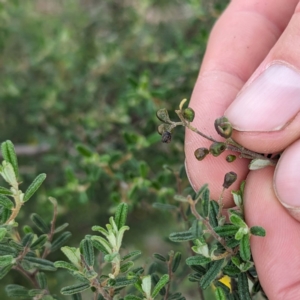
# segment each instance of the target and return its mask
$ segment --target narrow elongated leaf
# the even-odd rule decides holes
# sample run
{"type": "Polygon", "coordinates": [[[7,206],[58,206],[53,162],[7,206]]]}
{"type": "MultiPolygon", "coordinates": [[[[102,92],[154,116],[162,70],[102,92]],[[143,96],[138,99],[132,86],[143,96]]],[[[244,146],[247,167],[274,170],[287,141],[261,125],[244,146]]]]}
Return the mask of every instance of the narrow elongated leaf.
{"type": "Polygon", "coordinates": [[[250,228],[251,235],[252,234],[256,236],[259,236],[264,237],[266,234],[266,232],[264,228],[259,226],[254,226],[250,228]]]}
{"type": "Polygon", "coordinates": [[[1,219],[0,223],[4,223],[8,220],[12,213],[12,210],[5,208],[3,208],[1,214],[1,219]]]}
{"type": "Polygon", "coordinates": [[[55,229],[54,233],[58,233],[62,231],[67,227],[69,226],[69,223],[65,223],[55,229]]]}
{"type": "Polygon", "coordinates": [[[16,241],[12,240],[10,240],[9,243],[9,245],[16,249],[16,250],[23,251],[25,247],[20,243],[16,241]]]}
{"type": "Polygon", "coordinates": [[[121,273],[125,273],[126,272],[134,266],[134,263],[131,261],[129,261],[121,265],[120,270],[121,273]]]}
{"type": "Polygon", "coordinates": [[[93,245],[90,239],[86,238],[82,240],[80,244],[81,251],[86,262],[89,266],[93,266],[94,264],[95,258],[93,245]]]}
{"type": "Polygon", "coordinates": [[[173,274],[175,272],[176,272],[177,269],[180,263],[181,259],[182,256],[180,252],[176,252],[173,258],[172,269],[173,274]]]}
{"type": "Polygon", "coordinates": [[[207,271],[201,279],[199,283],[202,288],[205,289],[213,282],[218,275],[221,269],[224,262],[224,259],[221,260],[215,261],[211,263],[211,265],[207,271]]]}
{"type": "Polygon", "coordinates": [[[14,257],[11,255],[3,255],[5,256],[0,256],[0,265],[1,269],[3,267],[9,266],[7,265],[12,265],[14,262],[14,257]]]}
{"type": "Polygon", "coordinates": [[[9,162],[12,166],[14,170],[14,172],[17,178],[19,176],[18,165],[17,157],[15,151],[13,143],[9,140],[7,140],[1,144],[1,149],[2,155],[5,161],[9,162]]]}
{"type": "Polygon", "coordinates": [[[129,253],[122,258],[122,261],[124,261],[128,259],[132,259],[132,258],[141,254],[141,251],[140,250],[137,250],[133,251],[129,253]]]}
{"type": "Polygon", "coordinates": [[[65,246],[61,248],[61,250],[70,261],[73,265],[74,264],[79,270],[81,265],[80,262],[80,254],[79,249],[72,247],[65,246]]]}
{"type": "Polygon", "coordinates": [[[32,266],[41,270],[50,271],[56,271],[56,269],[53,263],[53,262],[50,261],[45,259],[33,257],[27,256],[25,256],[24,259],[25,261],[29,262],[32,266]]]}
{"type": "Polygon", "coordinates": [[[191,227],[189,231],[193,234],[194,238],[194,239],[199,238],[202,234],[202,226],[201,228],[200,223],[196,218],[193,222],[191,227]]]}
{"type": "Polygon", "coordinates": [[[164,274],[160,279],[153,289],[151,297],[154,298],[155,298],[163,287],[167,284],[169,280],[169,276],[168,274],[164,274]]]}
{"type": "Polygon", "coordinates": [[[199,282],[204,274],[206,273],[204,272],[203,274],[197,273],[189,274],[188,279],[190,280],[188,281],[195,282],[199,282]]]}
{"type": "Polygon", "coordinates": [[[4,195],[0,194],[0,206],[2,206],[7,209],[10,209],[11,210],[14,206],[13,202],[7,197],[4,195]]]}
{"type": "Polygon", "coordinates": [[[11,255],[15,256],[19,253],[18,252],[14,247],[7,246],[9,245],[0,244],[0,255],[11,255]]]}
{"type": "Polygon", "coordinates": [[[40,235],[31,245],[30,247],[33,251],[34,250],[38,249],[44,246],[48,239],[48,236],[46,234],[42,234],[44,235],[40,235]]]}
{"type": "Polygon", "coordinates": [[[26,234],[23,238],[21,242],[24,247],[27,246],[28,248],[31,244],[33,240],[34,236],[34,234],[33,233],[30,233],[26,234]]]}
{"type": "Polygon", "coordinates": [[[226,297],[226,296],[223,290],[219,287],[217,287],[215,291],[216,300],[227,300],[226,297]]]}
{"type": "Polygon", "coordinates": [[[61,289],[61,293],[64,295],[70,295],[74,294],[79,293],[90,288],[90,283],[80,283],[78,284],[77,284],[65,287],[61,289]]]}
{"type": "Polygon", "coordinates": [[[169,235],[169,239],[174,242],[181,242],[185,241],[194,240],[195,238],[193,232],[189,231],[186,231],[182,232],[178,232],[172,233],[169,235]]]}
{"type": "Polygon", "coordinates": [[[25,202],[29,200],[37,190],[46,178],[46,174],[43,173],[38,175],[27,189],[24,195],[24,197],[23,201],[25,202]]]}
{"type": "Polygon", "coordinates": [[[0,268],[0,280],[6,276],[9,272],[13,266],[14,265],[8,265],[2,268],[0,268]]]}
{"type": "Polygon", "coordinates": [[[243,260],[246,261],[250,260],[251,253],[250,246],[250,235],[248,234],[246,235],[244,235],[240,241],[240,255],[243,260]]]}
{"type": "Polygon", "coordinates": [[[218,226],[214,228],[215,231],[219,236],[224,237],[235,235],[236,233],[239,229],[239,227],[235,225],[233,225],[227,224],[229,225],[218,226]]]}
{"type": "Polygon", "coordinates": [[[231,223],[239,227],[247,227],[246,223],[244,222],[242,218],[235,214],[231,214],[230,217],[230,219],[231,223]]]}
{"type": "Polygon", "coordinates": [[[221,288],[225,294],[227,296],[230,292],[230,288],[226,285],[220,281],[217,281],[214,283],[215,287],[221,288]]]}
{"type": "Polygon", "coordinates": [[[246,273],[240,273],[238,277],[238,293],[241,300],[251,300],[251,297],[249,291],[248,281],[246,273]]]}
{"type": "MultiPolygon", "coordinates": [[[[81,293],[75,293],[77,294],[72,294],[71,297],[72,300],[82,300],[82,298],[81,293]]],[[[99,298],[96,300],[101,300],[99,298]]]]}
{"type": "Polygon", "coordinates": [[[72,235],[71,232],[67,231],[65,232],[64,232],[57,238],[52,242],[51,247],[51,252],[53,252],[62,247],[66,242],[72,235]]]}
{"type": "Polygon", "coordinates": [[[1,229],[0,227],[0,240],[1,242],[4,238],[7,232],[7,229],[2,227],[1,229]]]}
{"type": "Polygon", "coordinates": [[[208,184],[204,184],[198,191],[195,197],[195,200],[199,199],[204,191],[208,189],[208,184]]]}
{"type": "Polygon", "coordinates": [[[42,233],[48,233],[50,230],[49,225],[48,227],[42,218],[38,215],[38,214],[34,213],[31,215],[31,219],[34,224],[38,230],[42,233]]]}
{"type": "Polygon", "coordinates": [[[106,255],[110,253],[107,250],[98,240],[92,239],[92,243],[95,248],[101,252],[106,255]]]}
{"type": "Polygon", "coordinates": [[[146,298],[150,298],[151,292],[151,277],[152,276],[148,275],[144,277],[143,277],[141,286],[144,293],[145,293],[146,297],[146,298]]]}
{"type": "Polygon", "coordinates": [[[157,259],[161,261],[166,262],[167,260],[164,256],[158,253],[154,253],[153,256],[157,259]]]}
{"type": "Polygon", "coordinates": [[[211,260],[209,257],[208,257],[197,255],[198,256],[193,256],[186,259],[186,264],[189,265],[204,265],[212,261],[211,260]]]}
{"type": "Polygon", "coordinates": [[[30,291],[29,289],[28,295],[32,297],[43,295],[44,291],[45,290],[37,289],[31,289],[30,291]]]}
{"type": "Polygon", "coordinates": [[[267,159],[252,159],[250,163],[248,167],[249,167],[249,170],[256,170],[264,168],[268,166],[274,166],[274,163],[267,159]]]}
{"type": "Polygon", "coordinates": [[[0,187],[0,194],[3,195],[13,195],[12,191],[6,188],[2,187],[0,187]]]}
{"type": "Polygon", "coordinates": [[[116,211],[114,220],[118,228],[119,229],[125,225],[126,223],[127,216],[128,210],[128,205],[126,203],[123,203],[119,204],[116,211]]]}
{"type": "Polygon", "coordinates": [[[36,275],[36,277],[38,284],[41,289],[46,289],[48,284],[47,283],[47,278],[44,272],[38,272],[36,275]]]}
{"type": "Polygon", "coordinates": [[[218,220],[217,218],[219,210],[219,206],[217,202],[213,200],[211,200],[210,203],[209,220],[210,223],[212,227],[217,227],[218,225],[218,220]]]}
{"type": "Polygon", "coordinates": [[[54,265],[56,268],[60,268],[67,269],[71,271],[78,271],[78,268],[72,264],[64,261],[56,261],[54,264],[54,265]]]}
{"type": "Polygon", "coordinates": [[[206,268],[200,265],[191,265],[190,268],[194,271],[200,274],[200,276],[203,276],[205,273],[206,272],[206,268]]]}
{"type": "Polygon", "coordinates": [[[21,299],[31,299],[33,298],[29,297],[28,291],[29,290],[24,287],[16,284],[9,284],[11,285],[7,285],[5,289],[8,296],[14,299],[16,298],[21,299]]]}
{"type": "Polygon", "coordinates": [[[240,270],[237,266],[233,265],[228,265],[224,267],[222,271],[223,271],[224,274],[230,276],[230,277],[234,277],[238,275],[241,271],[240,270]]]}
{"type": "Polygon", "coordinates": [[[84,145],[80,144],[76,145],[77,152],[78,151],[82,156],[86,157],[90,157],[94,154],[93,153],[89,148],[84,145]]]}
{"type": "Polygon", "coordinates": [[[117,288],[125,286],[133,285],[134,284],[138,281],[138,277],[133,278],[129,279],[125,277],[118,277],[115,281],[114,287],[117,288]]]}

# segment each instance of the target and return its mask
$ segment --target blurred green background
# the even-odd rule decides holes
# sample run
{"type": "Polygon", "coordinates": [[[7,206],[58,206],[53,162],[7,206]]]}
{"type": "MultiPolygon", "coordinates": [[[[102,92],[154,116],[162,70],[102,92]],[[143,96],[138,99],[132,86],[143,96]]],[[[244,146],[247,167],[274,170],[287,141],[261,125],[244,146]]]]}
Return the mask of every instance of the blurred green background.
{"type": "MultiPolygon", "coordinates": [[[[176,130],[172,143],[167,145],[161,143],[156,128],[159,123],[154,113],[159,109],[165,107],[172,111],[176,108],[181,99],[190,97],[204,52],[211,27],[229,1],[219,0],[139,0],[1,0],[0,5],[0,62],[1,66],[0,103],[0,142],[10,138],[16,146],[19,155],[21,179],[26,187],[38,173],[46,172],[48,176],[41,190],[23,209],[17,221],[22,225],[30,223],[29,216],[34,210],[50,222],[52,209],[48,196],[57,198],[59,205],[58,223],[68,222],[73,235],[70,245],[77,245],[84,235],[90,233],[90,227],[96,224],[103,225],[118,202],[124,201],[130,204],[131,212],[129,219],[131,233],[127,235],[127,244],[149,252],[168,251],[174,246],[163,246],[159,237],[167,237],[177,220],[169,214],[162,213],[151,207],[154,202],[171,203],[176,190],[176,179],[163,165],[168,165],[178,172],[184,161],[183,145],[184,130],[176,130]]],[[[7,297],[2,292],[5,283],[27,283],[17,274],[12,272],[0,284],[0,299],[7,297]]],[[[189,187],[186,178],[183,187],[189,187]]],[[[53,279],[53,287],[59,284],[53,279]]]]}

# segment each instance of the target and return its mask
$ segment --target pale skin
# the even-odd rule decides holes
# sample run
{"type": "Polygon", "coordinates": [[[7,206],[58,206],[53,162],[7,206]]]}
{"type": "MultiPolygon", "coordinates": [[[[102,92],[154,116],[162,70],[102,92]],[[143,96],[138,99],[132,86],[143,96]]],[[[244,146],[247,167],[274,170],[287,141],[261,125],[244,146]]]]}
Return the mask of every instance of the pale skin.
{"type": "MultiPolygon", "coordinates": [[[[216,157],[209,156],[199,163],[194,157],[194,151],[200,147],[208,147],[212,143],[187,129],[185,147],[187,172],[192,185],[196,190],[205,183],[209,184],[212,198],[217,200],[221,192],[224,174],[230,171],[237,172],[239,180],[234,184],[232,189],[238,189],[240,181],[247,178],[245,194],[245,213],[247,223],[251,226],[256,225],[264,227],[267,233],[265,238],[251,237],[251,246],[254,259],[263,288],[270,299],[300,299],[300,195],[300,161],[300,116],[299,118],[300,94],[297,89],[300,83],[300,5],[298,0],[233,0],[217,22],[211,33],[206,52],[191,99],[190,106],[196,111],[196,117],[192,125],[207,134],[219,139],[213,124],[215,119],[225,114],[235,127],[233,138],[248,149],[261,153],[275,153],[284,151],[277,166],[249,172],[248,167],[249,160],[239,159],[230,164],[225,161],[226,154],[216,157]],[[266,81],[262,81],[252,94],[248,92],[258,78],[263,78],[266,73],[266,81]],[[247,94],[246,100],[237,101],[237,94],[242,95],[247,94]],[[275,101],[270,105],[272,112],[266,103],[271,102],[270,97],[275,101]],[[282,87],[275,86],[282,82],[282,87]]],[[[233,206],[229,191],[224,198],[226,208],[233,206]]]]}

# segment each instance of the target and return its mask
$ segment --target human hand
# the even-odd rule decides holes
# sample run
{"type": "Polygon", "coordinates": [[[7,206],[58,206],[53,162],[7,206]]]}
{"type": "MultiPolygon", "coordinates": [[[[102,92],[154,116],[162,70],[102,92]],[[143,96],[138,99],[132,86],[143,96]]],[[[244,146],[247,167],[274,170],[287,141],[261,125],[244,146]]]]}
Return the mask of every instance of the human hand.
{"type": "MultiPolygon", "coordinates": [[[[208,156],[200,163],[194,158],[194,151],[200,147],[208,147],[212,143],[187,130],[185,146],[187,172],[192,185],[196,191],[205,183],[209,183],[212,198],[217,200],[221,192],[224,174],[230,171],[237,173],[239,180],[232,185],[232,189],[238,189],[241,180],[247,177],[245,193],[245,208],[246,220],[249,226],[257,225],[266,228],[266,238],[251,237],[251,246],[253,256],[261,283],[269,299],[300,299],[300,213],[300,94],[300,6],[297,0],[233,0],[212,31],[200,72],[191,100],[190,105],[196,112],[196,117],[192,125],[200,130],[220,140],[214,128],[214,120],[225,114],[236,130],[233,134],[234,140],[249,149],[261,153],[275,153],[284,151],[275,169],[271,167],[249,172],[248,168],[249,160],[239,159],[232,163],[227,163],[224,158],[228,153],[215,157],[208,156]]],[[[225,206],[233,206],[229,190],[224,198],[225,206]]]]}

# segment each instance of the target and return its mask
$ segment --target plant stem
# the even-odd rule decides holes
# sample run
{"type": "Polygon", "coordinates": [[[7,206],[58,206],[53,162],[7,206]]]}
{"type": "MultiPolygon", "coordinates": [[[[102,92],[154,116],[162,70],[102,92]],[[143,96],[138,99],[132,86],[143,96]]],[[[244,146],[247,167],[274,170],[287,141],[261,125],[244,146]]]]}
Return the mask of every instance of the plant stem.
{"type": "Polygon", "coordinates": [[[187,199],[190,205],[192,214],[196,217],[196,219],[201,221],[206,227],[209,233],[222,245],[229,254],[234,254],[234,250],[228,247],[227,246],[225,240],[216,233],[213,228],[210,224],[208,220],[204,218],[198,213],[196,209],[194,200],[190,197],[192,196],[188,196],[187,199]]]}

